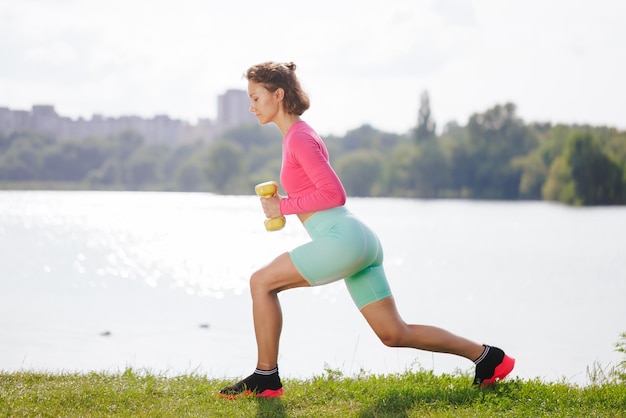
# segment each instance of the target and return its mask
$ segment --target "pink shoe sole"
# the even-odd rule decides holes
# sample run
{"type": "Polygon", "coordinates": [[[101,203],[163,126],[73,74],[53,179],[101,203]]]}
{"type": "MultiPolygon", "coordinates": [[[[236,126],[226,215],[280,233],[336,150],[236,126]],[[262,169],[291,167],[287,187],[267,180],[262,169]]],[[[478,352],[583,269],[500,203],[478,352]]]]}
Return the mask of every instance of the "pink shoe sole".
{"type": "Polygon", "coordinates": [[[501,380],[505,378],[513,369],[515,364],[515,359],[505,355],[502,361],[495,369],[494,374],[491,378],[483,380],[480,386],[481,388],[493,385],[497,380],[501,380]]]}
{"type": "Polygon", "coordinates": [[[267,389],[264,391],[255,395],[258,397],[269,398],[276,398],[284,396],[284,392],[283,388],[279,388],[281,389],[275,390],[267,389]]]}
{"type": "Polygon", "coordinates": [[[284,393],[283,387],[277,390],[267,389],[262,392],[256,394],[249,390],[236,394],[223,394],[218,392],[218,396],[230,400],[234,400],[241,397],[245,397],[253,395],[260,398],[274,398],[283,397],[284,393]]]}

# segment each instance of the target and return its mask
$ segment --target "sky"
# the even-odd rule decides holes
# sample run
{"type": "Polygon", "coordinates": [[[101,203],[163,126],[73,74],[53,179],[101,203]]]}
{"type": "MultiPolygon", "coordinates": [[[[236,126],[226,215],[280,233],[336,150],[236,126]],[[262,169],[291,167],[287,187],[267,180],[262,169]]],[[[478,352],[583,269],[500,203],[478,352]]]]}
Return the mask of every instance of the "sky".
{"type": "Polygon", "coordinates": [[[217,117],[217,97],[228,89],[247,89],[243,74],[250,65],[266,61],[296,62],[299,79],[311,98],[311,107],[303,116],[321,135],[341,135],[366,123],[386,132],[405,133],[416,125],[421,93],[428,92],[432,114],[439,130],[452,120],[465,125],[472,114],[484,112],[497,104],[514,103],[523,121],[606,125],[626,130],[626,23],[626,2],[619,0],[376,0],[255,1],[247,0],[0,0],[0,107],[27,111],[35,104],[52,104],[61,116],[90,118],[94,113],[112,117],[136,115],[148,118],[161,114],[195,123],[199,119],[217,117]]]}

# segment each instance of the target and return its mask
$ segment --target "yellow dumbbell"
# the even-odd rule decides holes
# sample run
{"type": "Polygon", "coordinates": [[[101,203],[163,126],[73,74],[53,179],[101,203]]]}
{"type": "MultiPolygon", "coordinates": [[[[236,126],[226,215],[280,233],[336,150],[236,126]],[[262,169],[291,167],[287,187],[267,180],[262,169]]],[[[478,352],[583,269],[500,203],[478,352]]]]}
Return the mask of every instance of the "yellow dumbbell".
{"type": "MultiPolygon", "coordinates": [[[[267,182],[261,183],[255,186],[255,192],[260,196],[266,198],[271,198],[277,193],[278,187],[277,183],[274,181],[269,181],[267,182]]],[[[286,220],[284,216],[273,218],[269,218],[264,221],[265,227],[267,231],[276,231],[281,229],[285,226],[286,220]]]]}

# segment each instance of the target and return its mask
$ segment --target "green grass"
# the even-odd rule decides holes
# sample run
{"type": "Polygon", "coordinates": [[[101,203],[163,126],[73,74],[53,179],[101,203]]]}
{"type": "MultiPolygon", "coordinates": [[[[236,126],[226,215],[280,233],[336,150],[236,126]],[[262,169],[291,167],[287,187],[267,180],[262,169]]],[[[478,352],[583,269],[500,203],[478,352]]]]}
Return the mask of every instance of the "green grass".
{"type": "Polygon", "coordinates": [[[466,375],[436,375],[426,371],[387,375],[372,375],[364,374],[354,377],[343,377],[340,372],[328,370],[322,375],[306,380],[284,379],[285,396],[279,399],[267,400],[250,397],[231,401],[217,397],[216,392],[230,382],[197,375],[168,377],[128,370],[122,373],[55,374],[24,372],[0,373],[0,417],[495,417],[626,417],[626,386],[623,381],[612,379],[582,387],[565,383],[548,383],[537,380],[507,380],[490,389],[478,389],[471,385],[471,378],[466,375]]]}

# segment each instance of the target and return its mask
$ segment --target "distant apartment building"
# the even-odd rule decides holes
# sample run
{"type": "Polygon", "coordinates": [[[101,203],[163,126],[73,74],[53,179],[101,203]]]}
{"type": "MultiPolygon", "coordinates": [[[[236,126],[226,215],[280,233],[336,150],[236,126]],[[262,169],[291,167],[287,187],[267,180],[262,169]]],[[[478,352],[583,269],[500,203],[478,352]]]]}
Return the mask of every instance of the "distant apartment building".
{"type": "Polygon", "coordinates": [[[230,89],[218,97],[218,108],[217,125],[222,129],[227,129],[243,123],[251,123],[256,121],[255,117],[249,110],[250,104],[247,92],[240,90],[230,89]]]}
{"type": "Polygon", "coordinates": [[[149,119],[136,116],[106,117],[95,113],[89,120],[82,118],[72,119],[58,115],[53,105],[33,105],[31,111],[19,110],[12,110],[6,107],[0,107],[0,132],[7,134],[18,131],[30,131],[49,135],[58,140],[81,139],[92,137],[105,137],[118,134],[124,131],[131,130],[141,134],[147,143],[156,144],[180,145],[197,141],[210,142],[220,133],[227,129],[246,123],[254,122],[256,118],[248,111],[249,107],[247,92],[240,90],[228,90],[218,97],[218,111],[216,122],[207,118],[199,119],[195,125],[185,121],[171,118],[166,115],[157,115],[149,119]]]}

